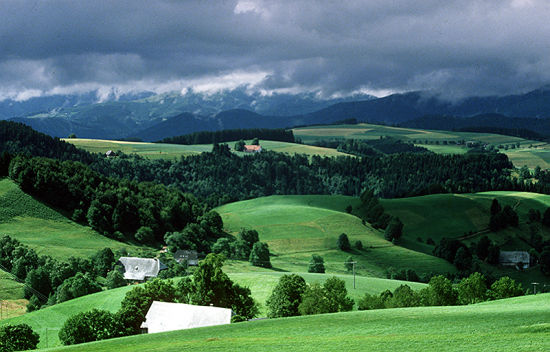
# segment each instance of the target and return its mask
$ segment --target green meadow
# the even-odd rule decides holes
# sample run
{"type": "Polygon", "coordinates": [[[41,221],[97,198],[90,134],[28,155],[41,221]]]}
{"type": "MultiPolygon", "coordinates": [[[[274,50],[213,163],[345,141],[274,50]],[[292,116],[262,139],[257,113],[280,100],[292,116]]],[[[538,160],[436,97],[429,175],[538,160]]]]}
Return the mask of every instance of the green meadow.
{"type": "Polygon", "coordinates": [[[128,337],[60,348],[54,351],[209,351],[413,351],[550,351],[550,294],[535,295],[465,306],[404,308],[330,314],[265,320],[202,328],[128,337]]]}
{"type": "MultiPolygon", "coordinates": [[[[132,142],[108,140],[84,139],[63,139],[67,142],[73,144],[79,148],[95,153],[104,153],[110,150],[117,151],[121,151],[126,154],[130,154],[134,153],[149,159],[178,159],[183,156],[194,155],[211,151],[213,144],[189,145],[168,144],[160,143],[132,142]]],[[[297,153],[309,155],[332,156],[348,155],[329,148],[325,148],[299,144],[265,140],[261,140],[260,143],[263,149],[284,153],[295,154],[297,153]]],[[[233,149],[235,141],[226,143],[233,149]]],[[[239,152],[239,156],[247,154],[239,152]]],[[[252,142],[249,139],[248,143],[252,142]]]]}
{"type": "Polygon", "coordinates": [[[350,255],[358,262],[357,267],[358,273],[363,275],[383,277],[389,267],[413,269],[419,273],[442,272],[454,272],[454,267],[445,261],[427,254],[394,245],[383,238],[383,233],[362,222],[359,218],[344,211],[348,204],[355,208],[359,203],[357,198],[342,196],[273,196],[232,203],[216,208],[223,219],[225,230],[236,236],[242,227],[258,230],[261,241],[267,242],[272,253],[271,262],[275,269],[289,271],[305,271],[312,254],[320,254],[324,259],[327,272],[336,273],[345,273],[344,263],[350,255]],[[352,245],[357,241],[362,241],[363,250],[352,249],[349,253],[337,249],[337,238],[342,233],[346,233],[352,245]]]}
{"type": "Polygon", "coordinates": [[[125,248],[130,251],[136,251],[139,247],[110,239],[97,233],[90,228],[71,221],[61,213],[45,205],[31,196],[21,191],[15,183],[4,177],[0,182],[0,235],[9,235],[36,250],[37,253],[63,259],[72,256],[81,256],[86,257],[91,255],[103,248],[108,247],[114,250],[125,248]]]}
{"type": "Polygon", "coordinates": [[[301,127],[293,129],[294,135],[305,143],[313,143],[320,140],[340,139],[344,138],[353,139],[377,139],[383,136],[390,136],[408,142],[413,142],[417,145],[422,146],[436,153],[445,154],[462,154],[468,151],[467,146],[454,144],[444,144],[449,141],[456,142],[461,140],[478,142],[495,146],[506,146],[511,148],[506,149],[500,148],[501,152],[506,154],[515,167],[527,166],[533,170],[537,165],[543,168],[550,168],[550,144],[516,137],[486,133],[462,132],[414,129],[362,123],[355,125],[336,125],[301,127]],[[515,148],[518,142],[520,147],[515,148]],[[514,144],[514,150],[510,147],[514,144]]]}
{"type": "MultiPolygon", "coordinates": [[[[124,296],[133,286],[127,286],[105,291],[78,298],[17,317],[2,321],[0,323],[28,323],[41,337],[40,348],[56,346],[60,344],[57,335],[66,319],[77,313],[95,308],[108,310],[112,312],[117,311],[124,296]]],[[[231,279],[251,289],[252,295],[259,304],[260,308],[260,316],[266,316],[265,302],[280,278],[285,273],[279,272],[246,272],[244,273],[229,273],[231,279]]],[[[422,289],[425,284],[374,278],[356,277],[356,289],[353,289],[353,277],[349,275],[336,275],[345,281],[349,294],[355,301],[366,293],[377,294],[387,289],[393,290],[401,284],[407,284],[414,289],[422,289]]],[[[305,278],[308,283],[323,282],[333,275],[323,274],[297,273],[305,278]]]]}

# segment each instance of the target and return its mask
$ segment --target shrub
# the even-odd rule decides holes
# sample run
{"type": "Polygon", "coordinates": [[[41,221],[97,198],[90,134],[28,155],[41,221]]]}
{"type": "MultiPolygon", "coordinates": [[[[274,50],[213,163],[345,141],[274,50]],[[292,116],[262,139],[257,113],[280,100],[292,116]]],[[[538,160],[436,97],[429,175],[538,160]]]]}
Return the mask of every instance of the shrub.
{"type": "Polygon", "coordinates": [[[487,300],[487,287],[484,276],[476,271],[467,278],[462,279],[458,285],[458,300],[459,304],[471,304],[481,302],[487,300]]]}
{"type": "Polygon", "coordinates": [[[385,306],[384,301],[382,297],[378,295],[371,295],[367,293],[362,297],[362,298],[358,300],[358,310],[366,310],[381,309],[385,308],[385,306]]]}
{"type": "Polygon", "coordinates": [[[343,234],[340,234],[337,241],[337,245],[340,250],[344,251],[348,251],[351,249],[351,245],[349,241],[348,237],[345,233],[341,233],[343,234]]]}
{"type": "Polygon", "coordinates": [[[8,324],[0,327],[0,351],[6,352],[26,350],[36,349],[39,341],[39,335],[33,331],[29,325],[25,324],[8,324]]]}
{"type": "Polygon", "coordinates": [[[302,296],[306,289],[306,282],[301,276],[294,274],[281,276],[277,285],[273,290],[271,296],[266,300],[266,305],[268,309],[268,316],[272,318],[294,316],[299,315],[298,307],[302,301],[302,296]]]}
{"type": "Polygon", "coordinates": [[[308,272],[313,273],[323,273],[325,272],[324,261],[322,257],[318,255],[312,255],[312,257],[309,263],[308,268],[308,272]]]}
{"type": "Polygon", "coordinates": [[[104,310],[93,309],[93,310],[76,314],[67,319],[59,332],[59,340],[65,345],[70,345],[93,341],[97,341],[111,338],[121,336],[122,330],[120,325],[114,314],[104,310]]]}
{"type": "Polygon", "coordinates": [[[249,261],[253,264],[251,265],[267,268],[271,268],[272,266],[270,262],[270,254],[269,249],[267,243],[261,242],[255,242],[250,254],[249,261]]]}
{"type": "Polygon", "coordinates": [[[401,285],[395,289],[393,293],[393,297],[389,298],[385,304],[389,307],[415,307],[420,305],[420,298],[418,294],[414,291],[407,285],[401,285]]]}
{"type": "Polygon", "coordinates": [[[501,299],[513,297],[520,296],[524,294],[523,288],[522,288],[521,284],[517,283],[512,279],[505,276],[496,281],[492,284],[489,292],[489,296],[493,299],[501,299]]]}
{"type": "Polygon", "coordinates": [[[403,224],[399,218],[397,217],[392,217],[389,223],[386,228],[384,235],[385,239],[389,241],[395,241],[399,240],[400,237],[401,239],[403,228],[403,224]]]}
{"type": "Polygon", "coordinates": [[[448,279],[443,276],[439,275],[433,277],[430,279],[427,294],[427,305],[436,306],[447,306],[456,304],[457,297],[457,293],[453,287],[449,279],[448,279]]]}
{"type": "Polygon", "coordinates": [[[355,242],[355,247],[357,250],[361,250],[363,249],[363,245],[361,241],[359,240],[355,242]]]}
{"type": "Polygon", "coordinates": [[[123,276],[123,274],[119,271],[115,269],[108,272],[106,277],[105,284],[107,288],[112,289],[124,286],[126,285],[126,281],[123,276]]]}

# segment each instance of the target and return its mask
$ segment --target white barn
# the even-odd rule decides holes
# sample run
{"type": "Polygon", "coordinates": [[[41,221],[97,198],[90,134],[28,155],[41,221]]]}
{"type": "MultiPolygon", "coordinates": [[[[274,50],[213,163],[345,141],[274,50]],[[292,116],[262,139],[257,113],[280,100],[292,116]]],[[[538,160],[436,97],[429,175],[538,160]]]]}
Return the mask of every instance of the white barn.
{"type": "Polygon", "coordinates": [[[529,268],[530,260],[530,256],[528,252],[524,251],[500,251],[499,259],[499,263],[504,266],[513,266],[519,269],[525,269],[529,268]]]}
{"type": "Polygon", "coordinates": [[[147,333],[153,333],[202,327],[218,325],[230,324],[232,313],[231,309],[210,306],[201,306],[186,304],[154,301],[151,306],[146,315],[146,320],[142,323],[141,328],[147,333]]]}
{"type": "Polygon", "coordinates": [[[127,257],[120,257],[119,262],[124,268],[124,278],[128,280],[140,281],[144,281],[149,278],[157,277],[158,273],[162,270],[168,268],[158,259],[149,258],[127,257]]]}

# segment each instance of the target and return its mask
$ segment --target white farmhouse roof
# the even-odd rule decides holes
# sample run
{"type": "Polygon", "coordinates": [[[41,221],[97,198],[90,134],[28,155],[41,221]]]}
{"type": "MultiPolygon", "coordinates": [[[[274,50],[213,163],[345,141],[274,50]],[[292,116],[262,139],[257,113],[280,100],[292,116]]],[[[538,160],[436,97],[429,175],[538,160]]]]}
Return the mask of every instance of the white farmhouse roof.
{"type": "Polygon", "coordinates": [[[141,328],[146,329],[148,333],[153,333],[209,326],[228,324],[231,322],[232,309],[208,306],[201,306],[185,304],[154,301],[146,315],[146,320],[142,323],[141,328]]]}
{"type": "Polygon", "coordinates": [[[159,271],[167,267],[157,259],[148,258],[128,257],[120,257],[119,262],[124,266],[124,278],[128,280],[137,280],[142,281],[149,277],[155,277],[158,275],[159,271]]]}
{"type": "Polygon", "coordinates": [[[500,251],[499,259],[499,263],[502,265],[515,266],[520,263],[522,264],[523,268],[528,268],[530,261],[530,256],[528,252],[524,251],[500,251]]]}

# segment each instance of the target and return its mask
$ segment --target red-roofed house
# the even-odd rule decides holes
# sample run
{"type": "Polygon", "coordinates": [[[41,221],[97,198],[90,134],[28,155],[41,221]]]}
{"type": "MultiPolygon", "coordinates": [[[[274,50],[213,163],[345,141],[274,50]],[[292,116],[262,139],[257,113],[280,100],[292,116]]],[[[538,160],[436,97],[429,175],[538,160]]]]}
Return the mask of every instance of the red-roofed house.
{"type": "Polygon", "coordinates": [[[259,145],[245,145],[244,148],[244,152],[253,153],[257,153],[262,151],[262,147],[259,145]]]}

